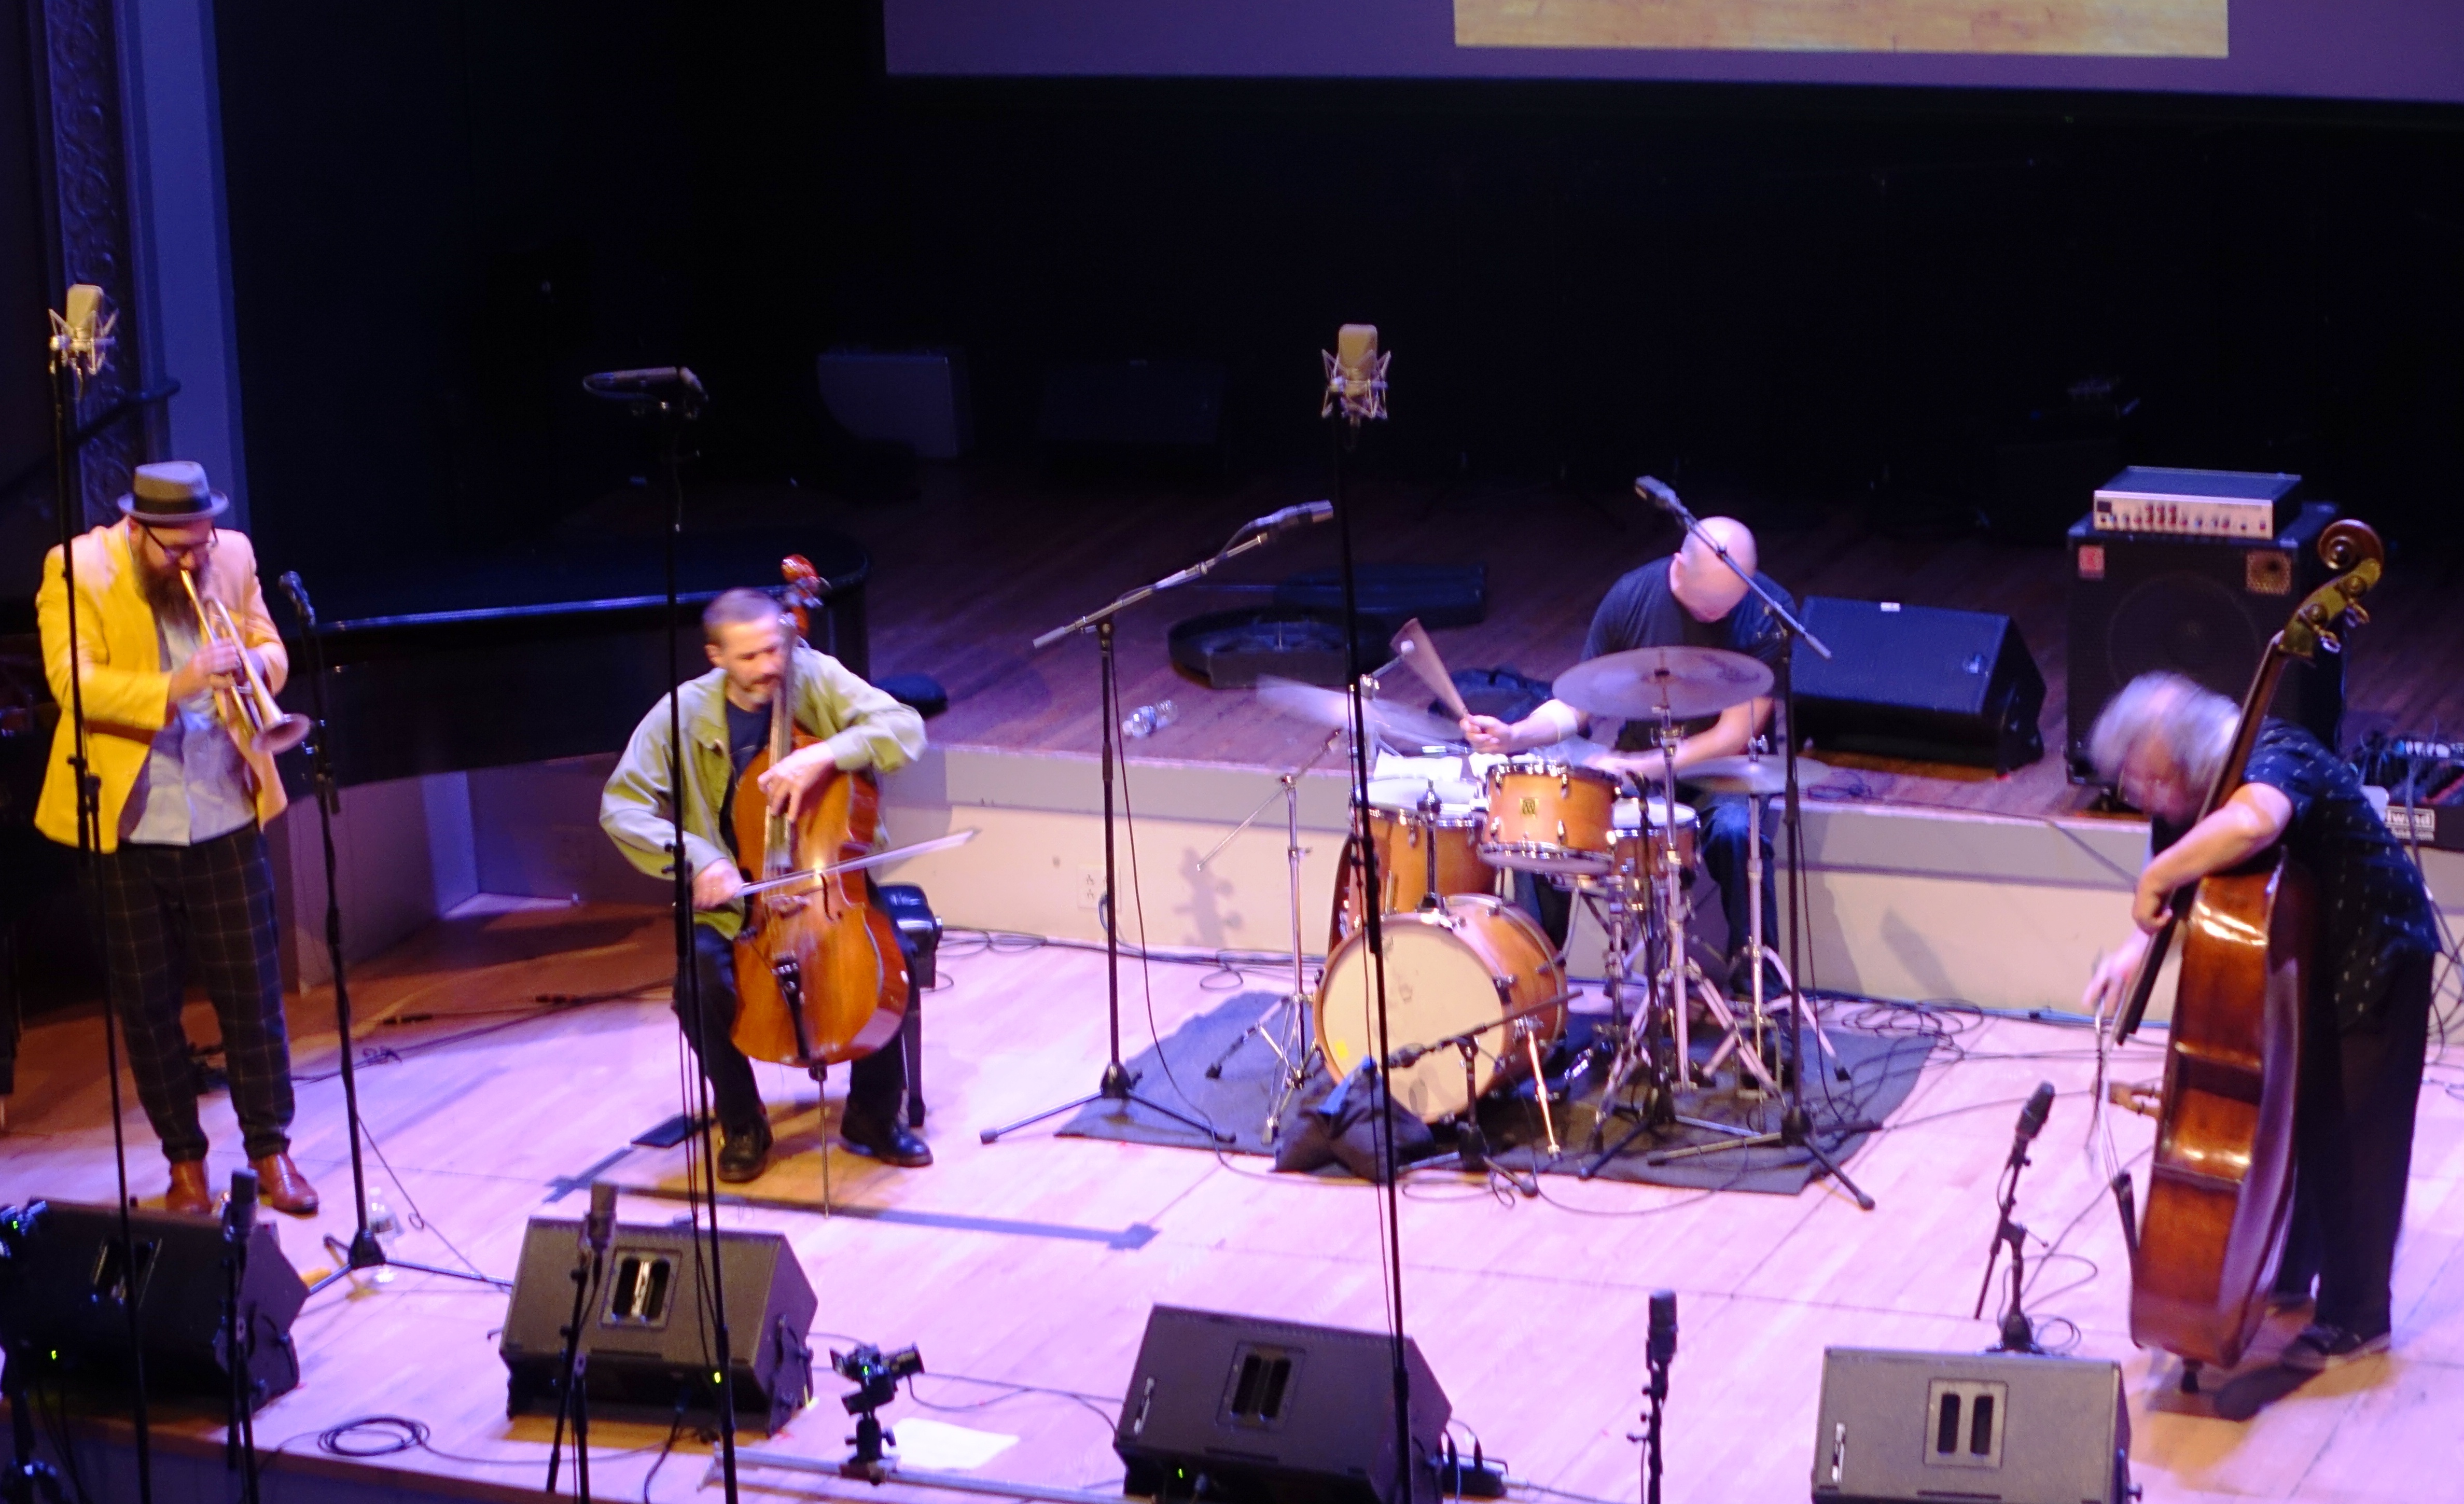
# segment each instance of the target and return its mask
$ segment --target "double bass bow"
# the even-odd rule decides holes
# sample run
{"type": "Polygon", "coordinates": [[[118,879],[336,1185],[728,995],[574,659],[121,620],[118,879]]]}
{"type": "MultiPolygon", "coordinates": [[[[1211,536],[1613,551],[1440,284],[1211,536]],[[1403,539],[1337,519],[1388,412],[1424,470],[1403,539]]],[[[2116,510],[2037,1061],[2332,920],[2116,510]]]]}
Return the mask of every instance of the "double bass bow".
{"type": "MultiPolygon", "coordinates": [[[[2263,1293],[2282,1246],[2290,1205],[2295,1095],[2317,923],[2311,878],[2279,843],[2233,868],[2200,878],[2185,905],[2179,893],[2134,973],[2115,1028],[2115,1044],[2127,1040],[2143,1020],[2168,947],[2179,931],[2183,950],[2145,1208],[2131,1250],[2130,1329],[2134,1342],[2173,1352],[2187,1361],[2185,1387],[2193,1387],[2199,1364],[2236,1364],[2266,1313],[2263,1293]]],[[[2343,624],[2367,620],[2358,602],[2380,579],[2384,551],[2376,533],[2359,521],[2342,520],[2326,528],[2317,547],[2336,577],[2307,597],[2266,647],[2244,702],[2229,750],[2200,807],[2199,819],[2211,814],[2240,786],[2265,714],[2288,662],[2341,651],[2343,624]]]]}
{"type": "Polygon", "coordinates": [[[893,920],[870,901],[863,869],[879,829],[880,787],[869,770],[835,770],[807,791],[799,810],[774,812],[759,791],[759,776],[799,749],[821,740],[794,724],[799,689],[796,651],[821,600],[821,579],[806,559],[791,554],[781,564],[785,580],[781,680],[772,700],[770,740],[740,774],[732,816],[739,863],[749,883],[771,885],[747,897],[747,921],[736,940],[735,960],[738,1006],[730,1038],[749,1057],[812,1069],[867,1055],[895,1040],[909,1004],[909,976],[893,920]],[[810,883],[785,880],[811,874],[810,883]]]}

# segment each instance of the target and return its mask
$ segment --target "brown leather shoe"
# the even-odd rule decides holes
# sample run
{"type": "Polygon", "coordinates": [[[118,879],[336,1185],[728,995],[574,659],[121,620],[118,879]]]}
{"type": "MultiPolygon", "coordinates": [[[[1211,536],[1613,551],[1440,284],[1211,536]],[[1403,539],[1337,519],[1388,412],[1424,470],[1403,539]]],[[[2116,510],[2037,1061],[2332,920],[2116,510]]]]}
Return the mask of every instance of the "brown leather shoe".
{"type": "Polygon", "coordinates": [[[190,1161],[170,1163],[170,1183],[165,1198],[165,1210],[172,1212],[210,1216],[214,1209],[212,1196],[207,1180],[205,1161],[190,1161]]]}
{"type": "Polygon", "coordinates": [[[251,1164],[259,1179],[259,1199],[261,1204],[280,1211],[303,1216],[316,1213],[320,1202],[315,1188],[295,1164],[287,1152],[251,1161],[251,1164]]]}

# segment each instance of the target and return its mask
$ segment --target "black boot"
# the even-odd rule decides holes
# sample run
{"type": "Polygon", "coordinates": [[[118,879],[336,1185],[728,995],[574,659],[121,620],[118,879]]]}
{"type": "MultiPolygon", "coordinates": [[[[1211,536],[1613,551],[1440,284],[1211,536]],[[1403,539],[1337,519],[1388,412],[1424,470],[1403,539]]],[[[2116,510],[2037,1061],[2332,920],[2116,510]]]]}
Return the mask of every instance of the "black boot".
{"type": "Polygon", "coordinates": [[[841,1125],[842,1141],[852,1151],[902,1168],[926,1167],[934,1162],[930,1146],[907,1128],[894,1113],[887,1121],[876,1120],[870,1115],[851,1110],[844,1114],[841,1125]]]}
{"type": "Polygon", "coordinates": [[[731,1183],[742,1183],[758,1179],[765,1170],[774,1137],[764,1117],[748,1128],[741,1130],[725,1130],[717,1160],[716,1174],[719,1181],[731,1183]]]}

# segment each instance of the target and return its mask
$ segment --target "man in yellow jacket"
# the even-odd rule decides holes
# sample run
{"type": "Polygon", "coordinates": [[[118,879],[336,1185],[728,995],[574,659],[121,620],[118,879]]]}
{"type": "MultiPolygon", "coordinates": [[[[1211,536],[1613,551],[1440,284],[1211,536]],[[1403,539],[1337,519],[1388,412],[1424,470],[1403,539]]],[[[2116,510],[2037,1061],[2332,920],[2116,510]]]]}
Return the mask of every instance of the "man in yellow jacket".
{"type": "Polygon", "coordinates": [[[138,466],[119,520],[75,540],[76,652],[72,653],[62,550],[49,552],[36,603],[47,675],[62,712],[34,822],[43,835],[72,847],[79,842],[71,673],[83,701],[86,757],[97,798],[95,876],[110,1000],[124,1025],[138,1093],[171,1167],[166,1209],[202,1214],[213,1210],[193,1065],[181,1016],[186,985],[192,976],[209,995],[220,1024],[231,1100],[266,1205],[301,1215],[317,1210],[318,1195],[288,1155],[294,1098],[279,977],[274,896],[263,828],[287,803],[270,758],[246,748],[224,718],[247,651],[271,690],[287,676],[287,656],[267,612],[248,537],[214,525],[230,503],[192,461],[138,466]],[[219,640],[198,621],[181,574],[187,570],[200,597],[227,607],[243,641],[219,640]]]}

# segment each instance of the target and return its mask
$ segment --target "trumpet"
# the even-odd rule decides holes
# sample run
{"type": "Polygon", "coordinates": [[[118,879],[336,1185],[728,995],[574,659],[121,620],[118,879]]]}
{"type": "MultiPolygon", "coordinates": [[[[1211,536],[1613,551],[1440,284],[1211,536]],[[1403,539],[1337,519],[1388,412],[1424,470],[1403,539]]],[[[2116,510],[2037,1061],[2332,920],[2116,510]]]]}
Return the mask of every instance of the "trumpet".
{"type": "Polygon", "coordinates": [[[282,711],[259,673],[228,608],[219,600],[201,597],[189,569],[178,570],[197,615],[201,636],[208,641],[228,640],[240,647],[240,683],[216,693],[225,707],[225,720],[246,751],[270,757],[295,748],[310,734],[314,724],[308,717],[282,711]]]}

